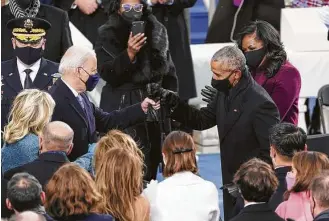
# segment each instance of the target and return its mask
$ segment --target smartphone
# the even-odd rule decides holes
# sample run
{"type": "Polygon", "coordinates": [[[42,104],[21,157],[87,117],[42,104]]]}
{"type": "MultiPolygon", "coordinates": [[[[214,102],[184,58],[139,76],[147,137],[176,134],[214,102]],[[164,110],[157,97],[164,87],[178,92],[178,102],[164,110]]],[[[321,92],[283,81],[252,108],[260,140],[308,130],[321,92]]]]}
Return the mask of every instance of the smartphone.
{"type": "Polygon", "coordinates": [[[144,33],[144,21],[134,21],[133,23],[132,21],[132,26],[131,31],[133,36],[134,36],[140,33],[144,33]]]}

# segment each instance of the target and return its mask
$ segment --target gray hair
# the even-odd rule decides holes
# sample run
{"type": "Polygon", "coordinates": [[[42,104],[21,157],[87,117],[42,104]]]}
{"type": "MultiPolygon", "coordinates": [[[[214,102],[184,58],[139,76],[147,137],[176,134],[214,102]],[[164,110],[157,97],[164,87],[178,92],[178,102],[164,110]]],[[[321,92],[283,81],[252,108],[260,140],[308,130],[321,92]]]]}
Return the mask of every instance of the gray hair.
{"type": "Polygon", "coordinates": [[[71,127],[67,124],[63,122],[59,121],[55,121],[48,123],[44,128],[42,132],[42,136],[44,140],[46,143],[46,149],[49,150],[56,150],[61,149],[59,150],[64,150],[68,149],[71,144],[72,144],[74,135],[74,132],[71,127]]]}
{"type": "Polygon", "coordinates": [[[327,170],[325,171],[324,171],[316,177],[313,180],[311,184],[311,189],[313,197],[315,198],[320,207],[325,208],[329,208],[329,171],[327,170]],[[326,193],[328,194],[323,194],[326,193]]]}
{"type": "Polygon", "coordinates": [[[226,46],[222,48],[215,53],[212,58],[212,61],[221,62],[221,63],[226,65],[230,70],[241,70],[243,73],[246,69],[246,60],[244,55],[240,49],[236,46],[226,46]]]}
{"type": "Polygon", "coordinates": [[[75,68],[82,67],[85,62],[91,57],[96,57],[95,51],[87,47],[83,46],[79,46],[73,45],[66,51],[62,58],[60,62],[59,69],[59,73],[63,74],[67,72],[69,68],[70,69],[75,68]]]}

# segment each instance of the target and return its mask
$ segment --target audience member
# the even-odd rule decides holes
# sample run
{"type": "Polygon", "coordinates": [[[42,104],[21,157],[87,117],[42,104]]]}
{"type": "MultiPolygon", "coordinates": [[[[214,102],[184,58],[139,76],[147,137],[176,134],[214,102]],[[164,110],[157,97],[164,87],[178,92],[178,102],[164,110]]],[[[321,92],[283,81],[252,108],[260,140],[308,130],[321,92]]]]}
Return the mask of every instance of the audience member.
{"type": "Polygon", "coordinates": [[[279,185],[278,187],[270,199],[269,204],[274,211],[278,206],[278,205],[284,201],[284,194],[287,190],[287,186],[286,179],[287,173],[291,171],[292,167],[292,159],[294,154],[298,152],[307,150],[306,139],[307,141],[307,136],[304,130],[292,124],[288,123],[280,123],[271,128],[269,137],[270,143],[270,154],[275,171],[277,177],[279,181],[279,185]]]}
{"type": "Polygon", "coordinates": [[[311,211],[312,209],[312,214],[314,218],[314,221],[328,221],[329,219],[329,171],[324,171],[312,180],[311,187],[310,186],[312,201],[314,202],[311,202],[312,206],[311,211]]]}
{"type": "Polygon", "coordinates": [[[152,12],[158,20],[160,22],[166,27],[168,34],[169,46],[169,50],[174,64],[176,69],[176,73],[178,78],[179,87],[179,95],[181,99],[188,101],[188,100],[197,96],[196,92],[196,88],[190,44],[189,33],[189,28],[187,27],[185,15],[184,16],[185,9],[191,8],[196,4],[197,0],[151,0],[147,0],[148,5],[152,5],[152,12]]]}
{"type": "Polygon", "coordinates": [[[297,69],[288,61],[286,52],[280,40],[280,34],[270,23],[263,21],[250,22],[246,27],[244,27],[239,34],[238,43],[240,49],[244,52],[248,66],[255,81],[259,84],[266,90],[278,107],[281,121],[291,123],[297,126],[298,122],[298,103],[301,86],[301,76],[297,69]]]}
{"type": "Polygon", "coordinates": [[[38,158],[31,162],[16,168],[10,170],[5,173],[4,176],[6,179],[10,179],[15,173],[20,172],[26,172],[34,176],[40,182],[43,187],[45,187],[47,183],[58,168],[69,161],[67,157],[70,153],[72,149],[73,145],[73,131],[66,123],[55,121],[51,122],[44,127],[39,137],[39,150],[40,154],[38,158]]]}
{"type": "Polygon", "coordinates": [[[130,150],[119,148],[114,148],[105,153],[99,166],[96,171],[96,185],[98,190],[104,198],[105,209],[106,213],[110,214],[116,219],[124,221],[149,221],[150,211],[150,206],[148,201],[141,195],[143,186],[143,162],[140,156],[130,150]]]}
{"type": "Polygon", "coordinates": [[[329,160],[325,154],[317,152],[300,152],[295,154],[292,161],[292,172],[288,173],[286,178],[287,182],[287,190],[286,195],[287,201],[282,202],[276,209],[276,213],[281,217],[285,219],[289,218],[298,221],[312,221],[313,219],[312,213],[311,209],[310,190],[312,179],[318,175],[324,170],[329,170],[329,160]]]}
{"type": "MultiPolygon", "coordinates": [[[[274,125],[279,122],[279,114],[276,106],[266,91],[254,81],[248,71],[245,58],[242,52],[235,46],[226,46],[216,52],[211,60],[211,66],[213,73],[212,80],[211,80],[213,87],[220,91],[213,99],[208,106],[199,110],[182,102],[176,94],[164,89],[158,90],[157,86],[150,86],[154,92],[162,94],[164,100],[173,110],[171,117],[175,120],[190,128],[197,130],[205,130],[217,125],[220,140],[221,162],[222,175],[224,186],[232,182],[234,174],[238,169],[242,163],[254,157],[258,157],[269,162],[270,162],[269,149],[269,129],[274,125]]],[[[228,220],[232,215],[234,203],[231,196],[225,188],[223,195],[225,220],[228,220]]]]}
{"type": "Polygon", "coordinates": [[[220,0],[219,4],[218,4],[210,25],[207,32],[206,43],[225,43],[233,41],[237,38],[238,32],[240,30],[250,21],[263,20],[268,22],[275,27],[276,30],[280,31],[280,23],[281,9],[285,7],[285,0],[278,0],[274,1],[270,0],[255,1],[255,0],[250,1],[244,0],[220,0]]]}
{"type": "Polygon", "coordinates": [[[39,150],[38,137],[46,124],[50,121],[55,105],[55,103],[51,96],[47,93],[36,89],[26,89],[18,94],[13,103],[9,117],[10,121],[4,129],[4,136],[3,134],[4,145],[1,150],[2,166],[2,172],[4,173],[10,169],[23,165],[37,159],[39,150]]]}
{"type": "Polygon", "coordinates": [[[14,175],[8,183],[6,204],[9,209],[15,212],[16,215],[22,212],[27,211],[32,211],[45,216],[48,220],[52,220],[46,213],[42,205],[45,200],[45,194],[42,190],[42,186],[41,185],[36,178],[31,175],[27,173],[19,173],[14,175]]]}
{"type": "Polygon", "coordinates": [[[71,46],[65,54],[62,59],[59,67],[59,71],[62,75],[61,79],[57,80],[50,90],[50,92],[57,104],[54,111],[53,120],[58,120],[67,123],[73,130],[75,135],[73,142],[75,146],[70,154],[69,159],[74,160],[88,151],[88,144],[97,142],[97,132],[102,132],[104,133],[113,128],[125,128],[144,121],[147,110],[149,105],[154,105],[155,109],[160,107],[153,100],[146,98],[140,103],[134,105],[117,111],[113,111],[109,113],[103,111],[90,102],[85,92],[93,90],[97,84],[100,78],[97,72],[97,61],[94,51],[86,47],[71,46]]]}
{"type": "Polygon", "coordinates": [[[203,179],[197,175],[198,170],[196,158],[196,148],[192,137],[187,133],[179,131],[173,131],[166,138],[163,145],[162,151],[164,163],[165,164],[163,174],[166,179],[159,183],[152,181],[144,191],[144,194],[151,204],[151,220],[156,221],[172,220],[173,221],[185,220],[194,221],[218,221],[220,213],[218,205],[218,192],[215,185],[212,183],[203,179]]]}
{"type": "Polygon", "coordinates": [[[1,89],[2,93],[1,114],[1,129],[8,123],[8,114],[13,101],[19,92],[24,89],[37,88],[41,90],[48,90],[53,83],[55,75],[54,74],[58,72],[58,64],[45,59],[42,56],[46,46],[46,32],[51,27],[50,23],[42,19],[24,17],[11,20],[8,22],[7,26],[12,32],[13,37],[12,42],[16,57],[8,61],[1,62],[2,85],[1,89]]]}
{"type": "Polygon", "coordinates": [[[245,203],[244,209],[235,217],[230,221],[254,221],[259,220],[284,221],[269,207],[268,202],[278,185],[278,181],[273,170],[270,165],[256,158],[254,158],[243,164],[241,166],[234,176],[234,183],[237,184],[245,203]]]}
{"type": "Polygon", "coordinates": [[[139,148],[138,147],[136,143],[130,135],[126,134],[125,133],[118,130],[111,130],[97,142],[97,144],[94,155],[93,163],[93,167],[94,171],[98,170],[101,164],[103,157],[108,150],[116,148],[121,148],[132,151],[133,154],[140,156],[141,160],[143,159],[143,154],[139,148]]]}
{"type": "MultiPolygon", "coordinates": [[[[141,102],[148,94],[146,88],[148,82],[158,83],[165,88],[175,91],[178,89],[175,67],[171,59],[168,41],[168,37],[166,29],[152,14],[143,0],[111,0],[108,7],[109,18],[107,22],[99,28],[99,37],[95,46],[100,74],[106,82],[101,95],[100,107],[107,111],[111,111],[119,109],[141,102]],[[132,21],[142,21],[145,25],[143,33],[132,35],[132,21]]],[[[139,124],[126,130],[134,139],[140,143],[140,147],[145,157],[144,162],[146,166],[145,179],[149,181],[156,178],[157,170],[158,166],[161,161],[161,149],[160,128],[157,122],[158,116],[151,116],[143,124],[139,124]]]]}
{"type": "Polygon", "coordinates": [[[48,214],[58,221],[76,220],[83,221],[111,221],[113,220],[111,216],[102,214],[104,210],[102,195],[97,190],[95,183],[89,174],[83,169],[73,163],[67,163],[57,170],[48,183],[46,189],[46,196],[45,207],[48,214]]]}
{"type": "Polygon", "coordinates": [[[12,215],[14,216],[10,218],[9,221],[46,221],[45,217],[41,215],[31,211],[27,211],[25,212],[20,213],[17,215],[12,215]]]}
{"type": "Polygon", "coordinates": [[[72,44],[71,34],[69,26],[69,21],[67,13],[61,10],[51,6],[47,5],[40,4],[39,0],[9,0],[9,4],[1,7],[1,37],[2,35],[1,44],[1,61],[5,61],[13,58],[15,54],[13,49],[11,46],[11,34],[9,29],[6,29],[6,25],[8,21],[15,18],[28,17],[36,18],[41,18],[47,20],[52,26],[47,35],[47,46],[44,52],[43,57],[50,60],[58,63],[65,52],[72,44]]]}

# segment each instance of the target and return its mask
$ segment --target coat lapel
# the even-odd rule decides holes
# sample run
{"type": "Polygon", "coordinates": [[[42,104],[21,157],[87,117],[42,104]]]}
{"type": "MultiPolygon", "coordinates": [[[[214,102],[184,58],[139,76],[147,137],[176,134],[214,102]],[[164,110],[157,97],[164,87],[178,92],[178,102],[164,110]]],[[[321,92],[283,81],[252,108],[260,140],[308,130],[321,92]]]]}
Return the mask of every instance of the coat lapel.
{"type": "Polygon", "coordinates": [[[48,73],[46,73],[46,69],[47,65],[48,62],[43,58],[41,60],[40,67],[37,74],[35,79],[33,83],[36,88],[40,89],[44,89],[49,85],[52,80],[52,76],[48,73]]]}
{"type": "Polygon", "coordinates": [[[14,72],[9,72],[8,74],[3,76],[5,78],[2,80],[6,81],[6,84],[10,86],[12,88],[18,93],[23,90],[23,88],[20,79],[17,66],[16,59],[13,59],[12,67],[12,71],[14,72]]]}

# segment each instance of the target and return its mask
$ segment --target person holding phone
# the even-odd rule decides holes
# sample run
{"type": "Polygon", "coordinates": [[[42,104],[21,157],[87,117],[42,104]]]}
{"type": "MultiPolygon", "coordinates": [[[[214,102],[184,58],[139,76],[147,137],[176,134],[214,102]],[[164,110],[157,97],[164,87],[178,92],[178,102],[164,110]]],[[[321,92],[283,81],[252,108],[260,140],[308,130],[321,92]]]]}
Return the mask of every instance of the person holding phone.
{"type": "MultiPolygon", "coordinates": [[[[106,82],[102,92],[101,98],[100,107],[106,111],[110,111],[120,109],[142,101],[147,95],[146,86],[149,83],[157,83],[170,90],[174,91],[178,91],[178,85],[175,67],[170,56],[168,38],[166,29],[152,14],[144,1],[138,0],[111,0],[104,7],[109,15],[108,21],[98,29],[98,38],[95,45],[98,63],[98,70],[101,76],[106,82]]],[[[161,143],[159,127],[156,116],[141,124],[130,128],[126,132],[132,136],[138,143],[144,155],[144,159],[146,168],[144,179],[149,180],[156,178],[157,168],[161,159],[161,143]]]]}

